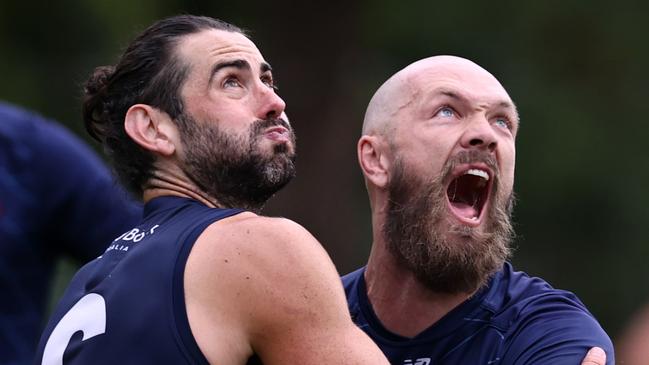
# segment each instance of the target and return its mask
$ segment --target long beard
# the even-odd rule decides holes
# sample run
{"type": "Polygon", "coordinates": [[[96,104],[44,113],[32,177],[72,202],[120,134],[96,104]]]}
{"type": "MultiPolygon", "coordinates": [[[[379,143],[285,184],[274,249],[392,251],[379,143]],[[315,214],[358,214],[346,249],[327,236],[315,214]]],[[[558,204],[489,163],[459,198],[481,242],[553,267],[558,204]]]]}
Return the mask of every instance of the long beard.
{"type": "Polygon", "coordinates": [[[177,118],[185,154],[182,167],[186,175],[203,191],[216,199],[225,208],[241,208],[257,212],[261,210],[268,199],[289,182],[295,175],[295,152],[285,143],[275,144],[270,152],[260,150],[264,130],[273,126],[283,126],[289,130],[291,144],[295,147],[295,136],[289,124],[281,119],[258,120],[252,124],[248,136],[230,135],[217,128],[216,123],[200,123],[189,116],[184,114],[177,118]]]}
{"type": "Polygon", "coordinates": [[[515,234],[510,220],[514,199],[512,192],[507,196],[499,190],[498,173],[495,173],[492,194],[485,221],[480,227],[471,227],[451,222],[446,201],[446,182],[456,164],[474,161],[484,161],[497,172],[497,166],[491,157],[476,152],[460,154],[449,160],[444,167],[442,174],[435,178],[427,180],[408,170],[401,159],[397,159],[389,186],[389,199],[386,223],[383,227],[383,233],[388,243],[388,248],[401,264],[414,273],[418,280],[434,292],[454,294],[459,293],[471,293],[483,286],[493,273],[499,269],[510,254],[509,244],[515,234]]]}

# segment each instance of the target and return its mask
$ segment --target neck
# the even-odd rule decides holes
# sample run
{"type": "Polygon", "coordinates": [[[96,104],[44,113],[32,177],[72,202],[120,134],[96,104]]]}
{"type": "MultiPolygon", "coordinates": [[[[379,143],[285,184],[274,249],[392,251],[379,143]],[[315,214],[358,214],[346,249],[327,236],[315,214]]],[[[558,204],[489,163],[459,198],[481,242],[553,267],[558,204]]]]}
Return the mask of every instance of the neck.
{"type": "Polygon", "coordinates": [[[144,188],[143,199],[145,203],[156,197],[169,195],[190,198],[198,201],[211,208],[223,207],[217,199],[203,192],[182,173],[176,173],[172,171],[160,170],[156,170],[151,178],[147,182],[144,188]]]}
{"type": "Polygon", "coordinates": [[[376,233],[370,256],[365,273],[368,297],[375,313],[385,328],[396,334],[406,337],[414,337],[438,321],[453,309],[469,298],[474,293],[463,293],[453,294],[433,292],[421,283],[411,271],[401,265],[388,250],[386,243],[376,233]]]}

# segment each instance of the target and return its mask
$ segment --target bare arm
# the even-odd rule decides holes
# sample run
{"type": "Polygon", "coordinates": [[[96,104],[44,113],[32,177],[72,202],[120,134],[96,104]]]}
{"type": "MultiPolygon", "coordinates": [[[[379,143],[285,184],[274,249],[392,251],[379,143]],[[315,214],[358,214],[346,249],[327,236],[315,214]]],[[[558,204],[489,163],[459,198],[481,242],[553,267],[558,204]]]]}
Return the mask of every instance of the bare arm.
{"type": "Polygon", "coordinates": [[[185,294],[190,325],[200,348],[211,363],[245,364],[248,357],[254,353],[260,357],[265,365],[294,363],[309,364],[389,364],[378,348],[351,320],[339,276],[325,251],[315,239],[299,225],[286,219],[262,217],[246,214],[211,226],[200,237],[190,255],[185,273],[185,294]]]}

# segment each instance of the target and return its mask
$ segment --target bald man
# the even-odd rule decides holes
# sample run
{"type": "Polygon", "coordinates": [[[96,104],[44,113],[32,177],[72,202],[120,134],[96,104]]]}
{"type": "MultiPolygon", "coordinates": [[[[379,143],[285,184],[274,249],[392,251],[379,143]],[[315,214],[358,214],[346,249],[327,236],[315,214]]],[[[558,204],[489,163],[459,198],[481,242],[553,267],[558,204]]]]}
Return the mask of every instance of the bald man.
{"type": "Polygon", "coordinates": [[[515,138],[519,128],[519,118],[515,105],[503,87],[493,75],[469,60],[446,55],[417,61],[393,76],[380,87],[369,104],[357,150],[360,165],[364,175],[372,211],[373,245],[367,266],[343,277],[351,313],[357,325],[368,333],[394,365],[463,364],[580,364],[615,364],[611,340],[575,294],[553,288],[544,281],[514,270],[508,261],[513,230],[511,222],[515,158],[515,138]]]}

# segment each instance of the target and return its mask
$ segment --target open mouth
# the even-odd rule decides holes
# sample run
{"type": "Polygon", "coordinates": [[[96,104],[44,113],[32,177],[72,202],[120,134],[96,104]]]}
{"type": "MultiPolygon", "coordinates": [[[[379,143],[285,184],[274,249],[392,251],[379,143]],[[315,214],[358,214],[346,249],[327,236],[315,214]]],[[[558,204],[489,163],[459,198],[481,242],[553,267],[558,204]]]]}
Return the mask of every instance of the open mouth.
{"type": "Polygon", "coordinates": [[[492,184],[490,171],[484,168],[478,167],[465,168],[457,172],[447,188],[447,198],[451,212],[463,223],[474,226],[480,224],[489,197],[492,184]]]}

